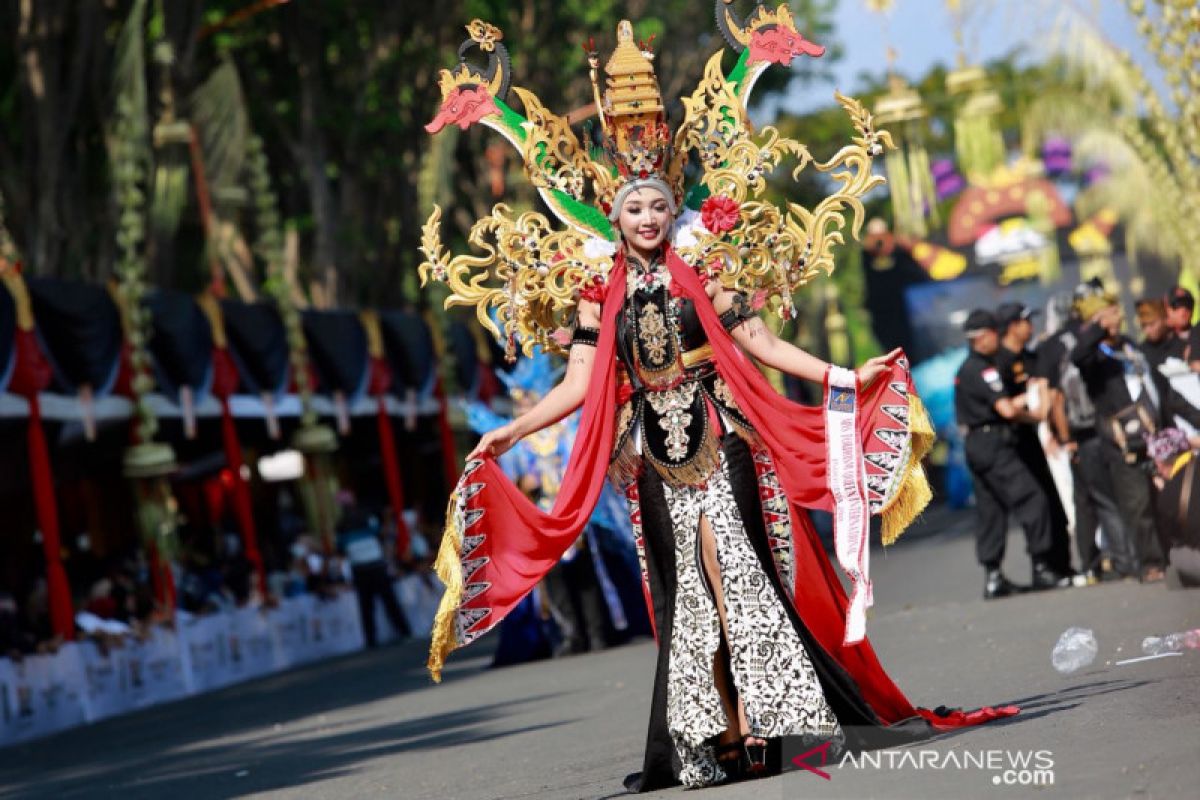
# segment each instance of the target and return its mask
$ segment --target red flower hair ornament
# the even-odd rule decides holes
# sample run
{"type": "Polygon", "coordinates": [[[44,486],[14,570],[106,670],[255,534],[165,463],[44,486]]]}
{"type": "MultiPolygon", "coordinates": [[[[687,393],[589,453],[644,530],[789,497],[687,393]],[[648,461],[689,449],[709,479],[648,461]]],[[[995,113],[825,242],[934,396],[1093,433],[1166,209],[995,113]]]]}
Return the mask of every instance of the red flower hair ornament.
{"type": "Polygon", "coordinates": [[[737,226],[740,221],[740,204],[731,198],[723,195],[714,195],[705,200],[701,207],[701,219],[705,227],[712,233],[718,235],[724,234],[737,226]]]}

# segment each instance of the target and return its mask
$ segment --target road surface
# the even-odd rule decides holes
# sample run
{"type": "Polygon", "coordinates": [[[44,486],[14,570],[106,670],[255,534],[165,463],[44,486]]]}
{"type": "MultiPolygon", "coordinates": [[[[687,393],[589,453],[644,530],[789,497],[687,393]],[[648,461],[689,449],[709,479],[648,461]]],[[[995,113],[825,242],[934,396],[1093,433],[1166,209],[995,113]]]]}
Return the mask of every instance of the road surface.
{"type": "MultiPolygon", "coordinates": [[[[236,797],[293,798],[605,798],[623,795],[622,777],[639,767],[652,676],[653,646],[648,640],[598,654],[496,670],[486,669],[491,644],[484,640],[451,657],[442,685],[431,685],[423,670],[423,643],[409,643],[355,655],[0,750],[0,797],[198,799],[236,797]]],[[[1169,592],[1160,584],[1115,583],[983,602],[981,572],[972,561],[971,516],[935,513],[912,539],[872,555],[876,602],[868,630],[888,671],[915,703],[925,705],[1019,704],[1025,711],[1018,717],[894,751],[884,751],[877,763],[842,762],[822,776],[806,771],[693,793],[698,798],[925,797],[1188,797],[1200,784],[1200,652],[1118,666],[1116,661],[1140,656],[1140,641],[1148,635],[1200,627],[1200,591],[1169,592]],[[1062,677],[1049,664],[1053,643],[1069,625],[1094,629],[1101,653],[1090,668],[1062,677]]],[[[1007,569],[1014,579],[1028,580],[1029,567],[1019,535],[1011,535],[1007,569]]],[[[655,796],[683,798],[682,789],[655,796]]]]}

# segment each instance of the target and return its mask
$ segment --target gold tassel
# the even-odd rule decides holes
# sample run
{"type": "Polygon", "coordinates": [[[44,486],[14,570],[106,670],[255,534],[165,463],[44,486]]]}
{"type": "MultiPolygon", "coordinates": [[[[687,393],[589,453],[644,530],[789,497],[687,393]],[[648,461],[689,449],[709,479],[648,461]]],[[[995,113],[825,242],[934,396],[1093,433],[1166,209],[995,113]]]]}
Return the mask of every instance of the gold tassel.
{"type": "Polygon", "coordinates": [[[928,413],[918,394],[909,394],[909,418],[910,450],[899,488],[893,497],[880,511],[882,518],[882,540],[884,545],[892,544],[924,510],[932,498],[932,491],[922,465],[923,458],[932,448],[936,438],[928,413]]]}
{"type": "Polygon", "coordinates": [[[457,488],[450,496],[446,513],[446,524],[434,567],[436,573],[446,588],[439,604],[432,630],[432,638],[427,667],[434,682],[440,683],[442,668],[446,658],[458,645],[455,629],[455,621],[463,592],[463,580],[461,560],[462,535],[457,526],[456,510],[458,499],[457,488]]]}

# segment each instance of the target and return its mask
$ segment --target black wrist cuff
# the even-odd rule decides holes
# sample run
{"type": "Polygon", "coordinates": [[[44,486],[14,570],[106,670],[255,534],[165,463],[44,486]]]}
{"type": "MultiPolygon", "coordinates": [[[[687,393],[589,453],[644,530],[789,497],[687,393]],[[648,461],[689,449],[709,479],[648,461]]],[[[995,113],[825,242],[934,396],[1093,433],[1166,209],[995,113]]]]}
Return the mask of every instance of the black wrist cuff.
{"type": "Polygon", "coordinates": [[[599,329],[577,326],[574,330],[571,339],[571,345],[580,344],[586,345],[594,347],[598,345],[599,337],[599,329]]]}
{"type": "Polygon", "coordinates": [[[738,293],[733,299],[733,305],[719,316],[719,320],[726,331],[731,332],[738,326],[755,315],[744,295],[738,293]]]}

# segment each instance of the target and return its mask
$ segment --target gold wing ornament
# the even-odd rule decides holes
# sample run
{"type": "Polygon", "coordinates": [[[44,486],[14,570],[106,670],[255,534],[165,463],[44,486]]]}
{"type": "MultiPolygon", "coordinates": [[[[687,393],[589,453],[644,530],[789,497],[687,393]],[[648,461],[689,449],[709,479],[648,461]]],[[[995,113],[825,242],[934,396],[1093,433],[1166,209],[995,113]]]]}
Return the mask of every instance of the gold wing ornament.
{"type": "Polygon", "coordinates": [[[581,287],[607,281],[615,248],[609,243],[589,237],[574,229],[553,230],[545,215],[530,211],[514,217],[506,204],[499,204],[473,225],[467,241],[484,252],[484,256],[460,255],[449,258],[440,239],[441,210],[437,205],[423,228],[421,250],[427,259],[417,267],[422,286],[430,279],[447,284],[451,292],[444,307],[474,306],[479,324],[506,344],[506,357],[514,359],[518,341],[525,355],[532,355],[535,344],[550,352],[565,353],[562,343],[553,338],[556,331],[570,326],[581,287]]]}
{"type": "Polygon", "coordinates": [[[804,144],[780,135],[774,127],[765,127],[757,137],[751,135],[743,103],[720,69],[720,52],[708,62],[703,80],[691,97],[682,99],[687,114],[676,138],[676,148],[695,150],[704,169],[702,181],[711,198],[726,198],[737,208],[737,222],[726,230],[710,231],[704,223],[691,225],[690,235],[676,248],[684,258],[695,265],[716,265],[712,270],[727,288],[750,294],[762,294],[767,304],[784,320],[794,316],[793,294],[821,272],[831,273],[834,266],[833,248],[843,243],[847,210],[851,215],[851,234],[857,239],[865,219],[861,197],[884,182],[884,177],[872,174],[872,158],[893,146],[889,133],[875,130],[870,113],[856,100],[837,93],[835,97],[848,114],[858,136],[826,162],[815,161],[804,144]],[[809,165],[830,175],[838,188],[811,210],[790,202],[785,211],[761,198],[767,187],[766,179],[790,157],[795,161],[790,174],[794,181],[809,165]]]}

